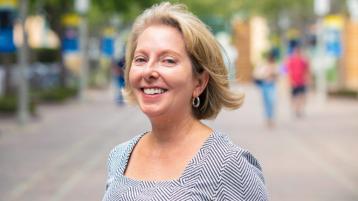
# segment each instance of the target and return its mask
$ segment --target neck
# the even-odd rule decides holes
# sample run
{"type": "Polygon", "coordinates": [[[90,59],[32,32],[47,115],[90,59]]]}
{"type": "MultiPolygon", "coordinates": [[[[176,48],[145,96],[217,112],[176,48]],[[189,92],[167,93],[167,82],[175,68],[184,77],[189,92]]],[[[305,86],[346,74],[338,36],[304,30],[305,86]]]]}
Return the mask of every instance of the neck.
{"type": "Polygon", "coordinates": [[[180,117],[167,118],[160,120],[156,119],[156,120],[151,119],[152,128],[151,135],[151,139],[156,143],[164,145],[165,144],[179,143],[186,140],[190,135],[196,133],[197,129],[201,129],[206,126],[196,119],[191,115],[187,115],[180,117]]]}

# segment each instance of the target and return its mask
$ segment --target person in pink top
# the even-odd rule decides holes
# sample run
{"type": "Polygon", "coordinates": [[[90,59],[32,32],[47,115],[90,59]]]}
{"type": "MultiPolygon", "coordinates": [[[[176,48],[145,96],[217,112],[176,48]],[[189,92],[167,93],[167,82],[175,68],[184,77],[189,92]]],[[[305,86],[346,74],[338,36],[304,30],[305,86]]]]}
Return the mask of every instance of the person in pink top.
{"type": "Polygon", "coordinates": [[[291,87],[292,102],[294,111],[297,117],[301,117],[303,113],[306,97],[307,86],[309,82],[310,78],[310,74],[308,62],[302,54],[299,45],[297,45],[293,50],[292,54],[288,57],[286,61],[286,65],[288,73],[288,75],[291,87]]]}

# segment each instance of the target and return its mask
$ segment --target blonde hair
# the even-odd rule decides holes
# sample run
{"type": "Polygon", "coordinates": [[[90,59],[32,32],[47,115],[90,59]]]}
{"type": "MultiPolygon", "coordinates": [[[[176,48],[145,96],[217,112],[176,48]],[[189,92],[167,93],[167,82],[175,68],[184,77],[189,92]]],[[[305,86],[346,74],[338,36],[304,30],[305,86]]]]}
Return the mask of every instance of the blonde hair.
{"type": "MultiPolygon", "coordinates": [[[[206,119],[215,118],[220,111],[222,107],[233,109],[239,108],[243,101],[243,95],[234,93],[230,91],[229,86],[228,73],[225,67],[222,54],[221,55],[220,46],[205,24],[187,10],[186,6],[182,4],[172,4],[165,2],[154,6],[144,11],[141,15],[137,17],[133,25],[131,34],[127,43],[126,56],[125,81],[129,83],[129,73],[131,64],[137,44],[138,37],[148,27],[155,24],[161,24],[173,27],[180,31],[184,39],[186,50],[191,60],[194,77],[206,71],[209,75],[209,79],[208,84],[200,96],[201,105],[197,108],[192,108],[194,116],[198,119],[206,119]]],[[[125,88],[126,99],[130,102],[135,102],[135,97],[130,85],[127,84],[125,88]]]]}

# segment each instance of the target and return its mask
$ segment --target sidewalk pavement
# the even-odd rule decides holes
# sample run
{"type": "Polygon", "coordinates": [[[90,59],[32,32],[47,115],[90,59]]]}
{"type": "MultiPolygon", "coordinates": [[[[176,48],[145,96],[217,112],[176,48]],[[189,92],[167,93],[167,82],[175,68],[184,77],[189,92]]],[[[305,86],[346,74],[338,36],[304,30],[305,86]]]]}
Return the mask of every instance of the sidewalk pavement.
{"type": "MultiPolygon", "coordinates": [[[[114,98],[111,91],[90,91],[87,100],[82,103],[71,101],[61,105],[48,105],[39,107],[39,116],[27,125],[19,128],[13,119],[0,119],[0,200],[9,201],[83,201],[100,200],[104,193],[106,174],[105,166],[108,153],[113,146],[149,129],[150,125],[145,116],[136,107],[128,106],[120,107],[114,104],[114,98]]],[[[310,98],[305,119],[295,119],[291,114],[289,108],[289,97],[285,90],[279,90],[278,111],[276,127],[269,130],[265,125],[259,91],[253,86],[244,86],[239,89],[236,85],[234,90],[243,90],[246,95],[245,103],[241,109],[233,111],[223,111],[215,121],[204,121],[209,125],[228,134],[234,141],[254,154],[262,165],[270,195],[270,200],[277,201],[327,201],[331,200],[350,201],[358,200],[358,145],[358,102],[354,100],[329,99],[325,104],[317,102],[312,94],[310,98]]]]}

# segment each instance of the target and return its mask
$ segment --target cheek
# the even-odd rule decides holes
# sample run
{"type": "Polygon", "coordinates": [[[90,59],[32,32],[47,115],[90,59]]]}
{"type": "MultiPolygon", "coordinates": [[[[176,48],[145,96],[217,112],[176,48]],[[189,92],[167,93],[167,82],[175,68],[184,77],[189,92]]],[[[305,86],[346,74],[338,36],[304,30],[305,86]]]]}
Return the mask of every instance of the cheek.
{"type": "Polygon", "coordinates": [[[131,68],[129,72],[128,77],[129,85],[133,87],[135,87],[138,82],[140,81],[141,73],[141,72],[133,68],[131,68]]]}
{"type": "Polygon", "coordinates": [[[160,73],[163,78],[169,85],[173,85],[173,87],[182,87],[190,84],[191,80],[190,77],[187,72],[180,69],[173,69],[167,68],[169,69],[163,69],[160,73]]]}
{"type": "Polygon", "coordinates": [[[178,73],[173,75],[172,83],[178,87],[180,91],[185,91],[185,92],[189,97],[193,93],[195,86],[195,82],[191,74],[187,74],[187,73],[182,74],[178,73]]]}

